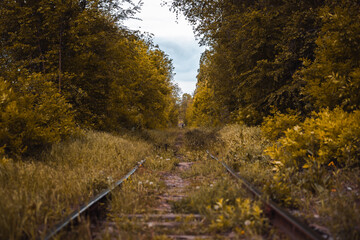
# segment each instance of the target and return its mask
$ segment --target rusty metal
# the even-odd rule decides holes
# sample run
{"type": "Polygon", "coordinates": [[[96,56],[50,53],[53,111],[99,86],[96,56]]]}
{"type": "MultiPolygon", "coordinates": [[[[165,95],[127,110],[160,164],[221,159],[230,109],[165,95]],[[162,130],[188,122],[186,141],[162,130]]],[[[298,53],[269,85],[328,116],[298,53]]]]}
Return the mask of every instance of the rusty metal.
{"type": "Polygon", "coordinates": [[[95,206],[97,204],[101,202],[108,196],[110,192],[120,185],[132,175],[136,172],[136,170],[144,164],[145,160],[143,160],[139,162],[138,161],[137,165],[122,178],[114,184],[109,188],[103,191],[97,195],[90,199],[88,203],[81,206],[78,210],[74,211],[69,215],[61,222],[57,224],[47,233],[45,238],[43,239],[45,240],[49,240],[52,238],[59,232],[66,227],[72,222],[80,217],[80,215],[85,213],[95,206]]]}
{"type": "Polygon", "coordinates": [[[319,234],[285,210],[281,208],[271,200],[264,198],[260,192],[245,179],[238,174],[226,164],[222,161],[221,161],[216,157],[212,155],[208,150],[207,152],[211,158],[216,160],[224,166],[229,173],[237,179],[241,181],[243,186],[253,195],[264,203],[264,212],[274,226],[278,227],[282,231],[286,234],[292,239],[297,239],[316,240],[323,239],[319,234]]]}

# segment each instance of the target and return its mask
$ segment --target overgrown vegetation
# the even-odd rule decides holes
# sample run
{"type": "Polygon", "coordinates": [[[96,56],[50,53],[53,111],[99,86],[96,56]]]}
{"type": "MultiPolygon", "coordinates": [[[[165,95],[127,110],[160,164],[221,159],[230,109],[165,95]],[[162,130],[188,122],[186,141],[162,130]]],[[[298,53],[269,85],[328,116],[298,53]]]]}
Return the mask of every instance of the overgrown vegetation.
{"type": "Polygon", "coordinates": [[[325,233],[341,239],[357,239],[360,235],[360,230],[358,226],[360,222],[359,214],[358,197],[360,192],[358,175],[359,169],[357,152],[342,155],[341,147],[330,148],[337,145],[325,144],[334,141],[341,145],[339,141],[354,140],[354,137],[345,138],[338,138],[352,132],[356,134],[358,122],[355,113],[347,113],[335,108],[334,111],[325,111],[304,122],[298,121],[296,125],[280,131],[281,126],[277,124],[268,124],[269,122],[284,123],[284,126],[289,126],[288,116],[278,114],[277,119],[270,119],[263,126],[269,136],[280,135],[279,141],[270,141],[264,137],[259,127],[248,127],[236,125],[227,126],[220,130],[219,134],[222,141],[221,147],[214,147],[213,151],[219,151],[221,157],[245,178],[256,186],[272,199],[281,205],[288,208],[302,218],[321,229],[325,233]],[[291,154],[296,152],[290,147],[294,147],[299,152],[305,152],[303,156],[297,157],[291,154]],[[319,152],[329,153],[328,156],[319,157],[319,152]],[[302,140],[292,138],[293,134],[300,136],[302,140]],[[337,121],[344,123],[338,130],[337,121]],[[309,146],[317,146],[316,150],[312,149],[308,151],[309,146]],[[342,114],[343,118],[335,117],[342,114]],[[303,132],[296,132],[301,128],[303,132]],[[273,126],[273,134],[270,126],[273,126]]]}
{"type": "Polygon", "coordinates": [[[0,239],[19,239],[24,238],[35,239],[44,234],[52,226],[101,190],[106,188],[119,179],[139,161],[150,154],[152,146],[144,141],[128,137],[121,137],[105,133],[90,132],[85,133],[80,137],[55,144],[38,159],[29,159],[25,161],[16,161],[6,158],[1,158],[0,171],[0,239]]]}
{"type": "Polygon", "coordinates": [[[206,149],[213,145],[214,143],[218,141],[218,137],[217,136],[216,131],[212,130],[200,129],[193,129],[185,132],[185,143],[186,147],[190,150],[201,150],[206,149]]]}
{"type": "Polygon", "coordinates": [[[71,108],[71,105],[67,103],[65,98],[58,93],[52,82],[47,81],[45,77],[40,74],[34,74],[23,78],[19,78],[17,82],[11,84],[0,77],[0,92],[2,99],[0,106],[0,146],[4,153],[14,157],[25,154],[32,154],[43,147],[56,143],[68,136],[76,134],[77,130],[74,119],[74,113],[71,108]]]}
{"type": "Polygon", "coordinates": [[[328,234],[333,234],[334,238],[359,238],[358,196],[359,192],[359,177],[355,177],[359,171],[360,146],[359,131],[359,58],[360,54],[359,27],[360,6],[358,0],[318,1],[234,1],[230,0],[214,1],[174,0],[171,5],[173,10],[183,13],[194,27],[196,33],[203,44],[209,46],[201,58],[197,86],[194,96],[183,98],[185,122],[192,126],[223,126],[227,123],[240,125],[226,126],[219,131],[224,149],[214,147],[213,151],[221,153],[222,157],[249,180],[263,189],[272,198],[284,206],[301,210],[301,215],[312,221],[327,226],[328,234]],[[334,207],[334,212],[341,215],[340,219],[351,218],[342,226],[328,206],[334,207]],[[349,200],[345,202],[341,195],[347,195],[349,200]],[[243,125],[262,127],[248,128],[243,125]],[[330,218],[320,214],[326,212],[330,218]]]}
{"type": "Polygon", "coordinates": [[[248,125],[259,125],[266,116],[271,115],[274,108],[281,113],[285,113],[290,109],[303,117],[310,116],[312,111],[318,111],[322,108],[334,109],[338,106],[347,111],[359,109],[359,57],[360,46],[359,41],[359,15],[360,9],[358,0],[318,1],[244,1],[224,0],[220,1],[176,0],[171,3],[173,9],[182,13],[186,16],[203,44],[208,46],[201,59],[196,92],[192,99],[186,98],[186,102],[190,110],[185,121],[194,126],[214,126],[225,123],[244,123],[248,125]]]}
{"type": "MultiPolygon", "coordinates": [[[[350,167],[359,166],[360,148],[360,121],[360,111],[355,111],[349,114],[338,108],[332,111],[328,110],[323,110],[318,113],[314,113],[312,118],[308,118],[303,122],[292,122],[293,127],[284,127],[282,132],[283,136],[278,139],[277,143],[265,150],[268,155],[277,160],[287,167],[310,168],[315,164],[319,164],[331,167],[350,167]]],[[[274,125],[266,123],[263,128],[269,135],[273,135],[271,130],[274,125]]],[[[279,116],[275,118],[285,118],[288,116],[279,116]]],[[[274,120],[269,119],[270,123],[274,120]]],[[[280,121],[286,124],[286,121],[280,121]]],[[[275,129],[276,133],[279,130],[275,129]]]]}
{"type": "Polygon", "coordinates": [[[243,189],[240,183],[231,178],[217,161],[210,159],[205,150],[210,148],[214,151],[220,150],[218,143],[223,146],[225,138],[222,137],[220,132],[201,129],[196,129],[188,131],[185,135],[185,140],[186,148],[183,150],[187,160],[195,162],[189,170],[181,175],[191,181],[188,197],[173,203],[173,208],[180,213],[192,213],[196,214],[200,213],[206,217],[205,226],[199,229],[200,232],[210,232],[219,239],[226,238],[230,233],[233,237],[240,238],[249,238],[256,239],[267,234],[274,236],[269,232],[268,223],[261,209],[261,203],[250,199],[248,194],[243,189]],[[197,145],[197,141],[188,141],[196,138],[200,139],[201,145],[197,145]]]}
{"type": "Polygon", "coordinates": [[[110,131],[118,131],[122,128],[136,129],[168,127],[177,124],[177,97],[178,87],[172,82],[173,74],[172,60],[154,44],[149,36],[126,29],[122,22],[140,10],[140,5],[127,0],[117,1],[109,0],[23,1],[4,0],[0,6],[0,87],[2,99],[1,104],[0,147],[4,149],[7,155],[20,158],[23,154],[31,154],[72,135],[76,125],[83,128],[110,131]]]}
{"type": "MultiPolygon", "coordinates": [[[[216,163],[208,159],[205,150],[210,149],[276,201],[335,238],[360,239],[359,199],[360,189],[360,110],[360,5],[358,0],[314,1],[235,1],[175,0],[171,2],[172,10],[183,12],[194,28],[201,42],[209,47],[201,57],[197,88],[193,97],[185,93],[178,107],[178,87],[172,82],[173,68],[171,59],[153,43],[148,35],[128,30],[121,23],[139,10],[140,6],[128,0],[79,0],[47,1],[3,0],[0,7],[0,239],[35,238],[44,234],[48,227],[99,191],[110,184],[143,157],[149,156],[147,164],[151,171],[171,171],[177,161],[169,149],[175,145],[176,130],[157,131],[148,129],[164,128],[176,125],[179,119],[188,126],[203,127],[186,131],[184,156],[197,163],[183,177],[201,180],[203,184],[187,198],[173,205],[180,211],[205,214],[214,233],[234,232],[241,237],[259,237],[269,230],[257,203],[237,194],[240,188],[229,179],[220,177],[223,173],[216,163]],[[93,130],[113,132],[123,132],[121,136],[98,132],[93,130]]],[[[112,207],[121,213],[138,213],[155,202],[148,194],[163,189],[157,175],[149,172],[150,179],[145,173],[124,187],[124,191],[113,196],[119,204],[112,207]],[[126,198],[140,199],[126,203],[126,198]],[[140,201],[145,194],[145,202],[140,201]]]]}

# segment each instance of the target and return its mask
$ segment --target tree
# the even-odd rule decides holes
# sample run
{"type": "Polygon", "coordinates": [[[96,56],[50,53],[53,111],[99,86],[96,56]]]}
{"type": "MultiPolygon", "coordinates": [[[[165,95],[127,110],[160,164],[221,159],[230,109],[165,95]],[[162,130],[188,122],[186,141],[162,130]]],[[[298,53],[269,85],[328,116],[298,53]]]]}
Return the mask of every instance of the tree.
{"type": "Polygon", "coordinates": [[[109,95],[109,103],[108,107],[109,119],[109,126],[120,126],[142,128],[154,128],[167,126],[170,118],[174,118],[170,113],[174,111],[175,88],[172,82],[172,71],[173,69],[171,61],[163,52],[145,41],[136,39],[130,40],[125,39],[124,41],[119,41],[116,50],[118,67],[115,73],[117,77],[112,83],[109,95]]]}
{"type": "Polygon", "coordinates": [[[105,0],[56,0],[52,1],[42,0],[15,1],[11,0],[5,0],[0,6],[1,15],[0,20],[0,34],[1,38],[0,57],[2,65],[0,75],[9,82],[20,75],[19,71],[24,70],[25,72],[46,74],[48,80],[57,84],[59,89],[77,111],[77,121],[84,126],[100,128],[104,122],[104,112],[107,96],[111,82],[111,65],[107,63],[112,60],[111,50],[118,39],[124,37],[123,30],[117,25],[117,21],[125,19],[138,10],[138,6],[133,4],[133,8],[127,9],[122,7],[124,2],[133,3],[128,0],[121,1],[105,0]]]}
{"type": "MultiPolygon", "coordinates": [[[[319,30],[319,19],[316,11],[323,5],[323,1],[252,1],[234,1],[230,0],[212,1],[174,0],[172,6],[175,10],[182,11],[192,24],[202,43],[210,46],[211,54],[208,83],[208,87],[212,89],[221,107],[226,110],[219,116],[226,116],[226,122],[240,121],[249,124],[257,124],[261,122],[263,116],[269,115],[272,105],[281,111],[291,108],[303,111],[304,104],[300,91],[303,83],[293,79],[293,75],[302,65],[300,58],[314,59],[315,40],[319,30]]],[[[200,69],[206,65],[200,65],[200,69]]]]}
{"type": "Polygon", "coordinates": [[[182,96],[181,102],[180,105],[179,120],[187,125],[189,124],[188,119],[186,117],[186,113],[188,108],[192,101],[192,96],[190,94],[186,93],[185,92],[182,96]]]}
{"type": "Polygon", "coordinates": [[[138,10],[139,6],[128,0],[117,1],[113,0],[3,0],[0,5],[0,70],[1,86],[4,96],[10,96],[9,102],[3,102],[0,129],[0,144],[9,154],[18,154],[27,153],[57,141],[74,132],[75,122],[82,127],[112,131],[124,127],[152,128],[168,126],[177,122],[177,88],[172,82],[173,70],[172,63],[168,56],[152,43],[150,38],[121,27],[121,22],[138,10]],[[131,4],[130,8],[122,7],[125,2],[131,4]]]}
{"type": "Polygon", "coordinates": [[[298,77],[306,83],[303,92],[308,98],[309,106],[310,110],[318,110],[325,107],[334,109],[337,105],[348,111],[359,109],[360,103],[360,97],[359,95],[360,87],[360,8],[358,2],[349,0],[330,4],[322,8],[320,12],[320,16],[322,20],[322,26],[320,34],[316,41],[317,47],[315,56],[315,60],[305,60],[305,67],[299,71],[298,77]]]}

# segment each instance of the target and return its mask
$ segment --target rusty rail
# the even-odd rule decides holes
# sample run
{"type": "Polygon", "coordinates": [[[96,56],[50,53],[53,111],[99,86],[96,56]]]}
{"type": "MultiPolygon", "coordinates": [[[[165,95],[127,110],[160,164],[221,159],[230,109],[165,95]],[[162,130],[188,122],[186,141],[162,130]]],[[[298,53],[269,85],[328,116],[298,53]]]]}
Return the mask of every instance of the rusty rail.
{"type": "Polygon", "coordinates": [[[69,215],[62,221],[54,226],[46,235],[44,239],[45,240],[49,240],[75,220],[80,217],[80,215],[85,213],[88,211],[97,204],[99,203],[107,197],[112,190],[119,186],[132,175],[136,172],[136,170],[144,164],[145,160],[141,160],[143,161],[138,162],[136,166],[131,170],[122,178],[109,188],[103,191],[89,200],[89,202],[81,206],[78,210],[74,211],[69,215]]]}
{"type": "Polygon", "coordinates": [[[226,164],[222,161],[221,161],[216,157],[212,155],[208,150],[207,153],[211,158],[216,160],[223,165],[230,174],[237,179],[241,181],[243,186],[253,195],[264,203],[264,212],[274,226],[278,227],[281,231],[288,235],[291,239],[298,240],[298,239],[315,240],[323,239],[319,234],[285,210],[276,205],[272,200],[266,199],[262,196],[261,192],[259,191],[253,186],[245,179],[238,174],[226,164]]]}

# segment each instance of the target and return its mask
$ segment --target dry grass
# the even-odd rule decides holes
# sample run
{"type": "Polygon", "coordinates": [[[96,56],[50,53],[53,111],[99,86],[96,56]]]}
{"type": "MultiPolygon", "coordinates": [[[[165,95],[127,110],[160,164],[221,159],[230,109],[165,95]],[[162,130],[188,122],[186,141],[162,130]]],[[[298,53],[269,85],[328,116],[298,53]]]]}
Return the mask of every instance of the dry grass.
{"type": "MultiPolygon", "coordinates": [[[[164,185],[159,179],[158,171],[172,171],[175,163],[179,161],[171,150],[179,130],[171,129],[164,131],[147,131],[140,134],[129,133],[118,136],[106,133],[86,132],[80,137],[55,145],[38,159],[29,159],[23,162],[4,158],[0,160],[0,239],[15,239],[26,238],[33,239],[43,235],[46,230],[92,196],[118,179],[138,161],[147,157],[146,170],[135,175],[121,190],[114,193],[111,212],[118,214],[139,213],[146,212],[147,208],[156,204],[153,193],[162,191],[164,185]],[[167,152],[164,143],[168,146],[167,152]]],[[[191,181],[188,197],[173,205],[179,212],[204,213],[209,221],[218,222],[219,213],[227,217],[220,225],[212,224],[212,229],[217,232],[226,231],[237,231],[235,222],[245,220],[248,215],[230,215],[226,209],[237,209],[237,198],[244,202],[246,197],[225,173],[223,168],[214,160],[209,159],[205,152],[207,148],[226,162],[244,177],[269,195],[278,199],[280,204],[287,206],[286,197],[293,213],[328,232],[336,239],[360,239],[360,203],[359,199],[360,183],[359,168],[349,168],[339,169],[331,174],[331,188],[320,187],[315,191],[308,191],[299,187],[297,181],[304,181],[305,176],[311,182],[311,175],[291,174],[284,171],[280,173],[285,177],[279,177],[279,172],[271,161],[262,151],[271,143],[262,136],[259,128],[232,125],[224,127],[217,132],[208,130],[191,131],[184,135],[186,147],[179,152],[185,156],[183,160],[195,162],[191,170],[181,176],[191,181]],[[213,209],[222,198],[230,206],[221,212],[213,209]],[[223,223],[227,226],[223,228],[223,223]]],[[[256,231],[256,228],[245,231],[245,236],[256,237],[263,234],[268,228],[260,213],[259,223],[263,231],[256,231]]],[[[126,231],[135,234],[138,229],[133,229],[122,225],[124,236],[128,236],[126,231]]],[[[89,229],[85,224],[83,228],[84,235],[89,229]]],[[[113,215],[115,222],[122,222],[113,215]]],[[[257,203],[251,202],[253,207],[257,203]]],[[[203,229],[204,233],[210,229],[203,229]]],[[[271,233],[267,236],[275,236],[271,233]]],[[[240,234],[244,229],[240,229],[240,234]]]]}
{"type": "Polygon", "coordinates": [[[81,137],[54,145],[50,151],[42,155],[40,159],[32,159],[22,162],[9,159],[2,159],[0,165],[0,239],[14,239],[27,238],[34,239],[43,235],[46,230],[96,193],[105,188],[118,179],[151,151],[151,145],[143,141],[116,136],[107,133],[91,132],[86,132],[81,137]]]}
{"type": "Polygon", "coordinates": [[[273,160],[264,154],[264,149],[271,143],[262,136],[260,128],[256,127],[249,127],[237,125],[232,125],[225,127],[219,131],[221,142],[218,146],[213,148],[214,152],[219,152],[220,158],[224,160],[245,178],[267,194],[280,204],[286,207],[301,218],[326,232],[330,233],[333,238],[344,239],[360,239],[360,197],[360,184],[359,167],[330,170],[325,168],[320,169],[319,172],[298,171],[296,172],[292,169],[279,169],[273,160]],[[316,191],[310,191],[302,186],[303,182],[316,185],[316,191]],[[318,178],[324,182],[328,179],[329,184],[322,185],[318,178]]]}
{"type": "MultiPolygon", "coordinates": [[[[127,214],[140,213],[146,215],[151,213],[158,203],[157,197],[164,189],[164,184],[160,179],[161,173],[165,171],[172,171],[175,163],[180,161],[166,151],[159,151],[153,156],[148,157],[144,169],[137,174],[120,190],[114,193],[111,203],[111,220],[116,222],[116,235],[118,239],[169,239],[160,234],[165,234],[169,231],[181,234],[186,233],[209,234],[215,239],[227,239],[228,234],[232,233],[241,239],[246,238],[260,239],[262,234],[267,227],[267,223],[259,207],[259,203],[248,199],[241,190],[241,185],[232,180],[226,173],[219,163],[208,158],[204,147],[213,144],[215,140],[207,138],[216,134],[209,131],[205,132],[192,130],[184,134],[184,145],[180,152],[183,156],[182,161],[190,161],[194,163],[190,169],[181,173],[182,178],[190,184],[186,188],[188,196],[179,201],[172,202],[174,212],[191,214],[200,213],[206,216],[206,221],[195,225],[188,224],[183,220],[181,225],[174,230],[165,229],[156,231],[152,229],[151,234],[133,221],[121,216],[127,214]],[[243,204],[247,205],[246,209],[243,204]]],[[[167,136],[173,137],[167,133],[156,132],[156,136],[160,139],[167,136]]],[[[103,239],[111,239],[112,234],[104,232],[103,239]]]]}

